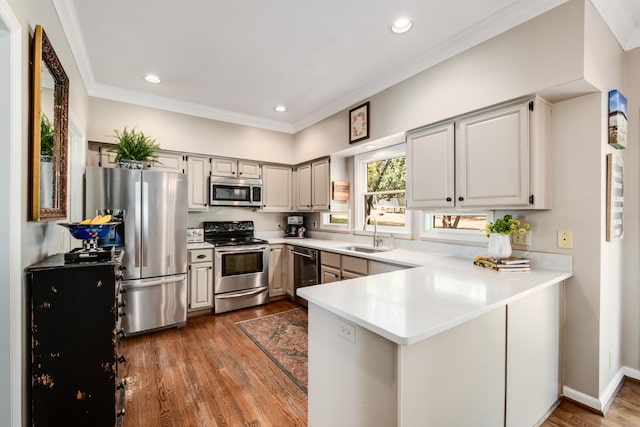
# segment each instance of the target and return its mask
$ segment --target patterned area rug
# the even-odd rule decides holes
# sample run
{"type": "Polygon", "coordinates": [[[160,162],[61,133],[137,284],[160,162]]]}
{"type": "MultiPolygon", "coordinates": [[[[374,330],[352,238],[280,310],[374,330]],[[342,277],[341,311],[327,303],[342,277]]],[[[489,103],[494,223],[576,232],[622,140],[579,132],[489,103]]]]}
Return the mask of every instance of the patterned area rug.
{"type": "Polygon", "coordinates": [[[306,393],[308,385],[308,367],[307,363],[308,347],[308,323],[307,310],[301,307],[295,309],[237,323],[237,326],[253,340],[263,352],[267,355],[306,393]]]}

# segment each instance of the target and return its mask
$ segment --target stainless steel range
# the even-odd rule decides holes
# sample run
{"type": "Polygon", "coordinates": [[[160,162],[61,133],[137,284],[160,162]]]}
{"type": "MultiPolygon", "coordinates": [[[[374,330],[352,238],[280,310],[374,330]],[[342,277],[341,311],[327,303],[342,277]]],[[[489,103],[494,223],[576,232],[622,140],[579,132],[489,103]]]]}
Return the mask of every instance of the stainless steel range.
{"type": "Polygon", "coordinates": [[[266,303],[268,296],[268,277],[269,251],[268,242],[254,237],[254,225],[252,221],[216,221],[203,223],[205,240],[214,245],[214,310],[215,314],[266,303]]]}

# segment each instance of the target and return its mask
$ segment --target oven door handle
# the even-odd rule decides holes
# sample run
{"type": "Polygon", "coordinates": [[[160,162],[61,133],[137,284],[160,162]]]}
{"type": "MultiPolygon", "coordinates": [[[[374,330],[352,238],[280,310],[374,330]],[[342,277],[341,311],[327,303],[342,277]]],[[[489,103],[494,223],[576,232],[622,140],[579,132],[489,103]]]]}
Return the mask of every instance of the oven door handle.
{"type": "Polygon", "coordinates": [[[220,295],[216,295],[215,298],[218,299],[229,299],[238,297],[249,296],[257,294],[264,292],[266,288],[265,287],[261,287],[256,289],[245,292],[231,293],[233,294],[225,295],[226,294],[220,295]]]}
{"type": "Polygon", "coordinates": [[[292,250],[291,252],[292,254],[300,256],[311,259],[315,259],[315,257],[311,255],[299,252],[292,250]]]}
{"type": "Polygon", "coordinates": [[[227,253],[242,252],[259,251],[263,251],[268,249],[268,245],[264,245],[254,246],[248,245],[242,246],[241,246],[230,248],[232,247],[227,247],[215,248],[216,253],[227,253]]]}

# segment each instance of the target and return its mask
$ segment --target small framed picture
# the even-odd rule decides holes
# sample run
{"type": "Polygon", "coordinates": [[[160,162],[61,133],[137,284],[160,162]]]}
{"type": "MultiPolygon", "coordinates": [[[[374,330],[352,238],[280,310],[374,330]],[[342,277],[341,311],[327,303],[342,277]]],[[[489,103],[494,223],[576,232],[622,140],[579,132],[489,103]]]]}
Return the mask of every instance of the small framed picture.
{"type": "Polygon", "coordinates": [[[349,111],[349,144],[354,143],[369,138],[369,102],[366,103],[354,108],[349,111]]]}

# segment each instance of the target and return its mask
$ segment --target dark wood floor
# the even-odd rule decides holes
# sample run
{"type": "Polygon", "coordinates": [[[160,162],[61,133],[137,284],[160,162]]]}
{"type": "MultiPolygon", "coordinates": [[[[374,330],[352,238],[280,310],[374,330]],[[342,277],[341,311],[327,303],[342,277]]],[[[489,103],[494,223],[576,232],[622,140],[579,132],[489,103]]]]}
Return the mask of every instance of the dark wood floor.
{"type": "MultiPolygon", "coordinates": [[[[190,318],[185,328],[168,330],[124,339],[121,351],[129,360],[123,365],[127,381],[125,427],[256,426],[307,426],[307,395],[260,350],[234,323],[294,308],[298,306],[286,299],[263,306],[214,316],[210,315],[190,318]]],[[[626,380],[605,418],[569,401],[563,401],[542,427],[618,427],[640,426],[640,382],[626,380]]]]}
{"type": "Polygon", "coordinates": [[[625,427],[640,426],[640,382],[629,379],[625,379],[622,386],[605,417],[586,409],[579,405],[568,400],[564,400],[547,420],[542,427],[566,427],[570,426],[591,427],[625,427]]]}
{"type": "Polygon", "coordinates": [[[124,368],[127,384],[124,427],[157,426],[167,427],[174,426],[304,426],[307,422],[307,395],[262,352],[234,323],[290,309],[298,305],[284,300],[258,307],[214,316],[210,315],[190,318],[186,327],[162,331],[124,339],[121,351],[127,358],[124,368]]]}

